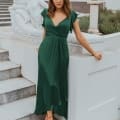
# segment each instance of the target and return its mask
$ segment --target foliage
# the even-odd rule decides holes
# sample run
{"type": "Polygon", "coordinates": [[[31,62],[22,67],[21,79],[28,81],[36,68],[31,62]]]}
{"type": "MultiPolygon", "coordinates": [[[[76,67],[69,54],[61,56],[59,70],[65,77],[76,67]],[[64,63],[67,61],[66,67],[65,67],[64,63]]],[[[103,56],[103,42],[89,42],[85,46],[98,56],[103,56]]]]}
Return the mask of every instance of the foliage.
{"type": "MultiPolygon", "coordinates": [[[[118,11],[107,10],[106,8],[104,9],[100,9],[99,14],[99,19],[98,23],[99,31],[104,34],[108,34],[116,32],[120,32],[120,13],[119,9],[118,11]]],[[[81,31],[87,32],[88,31],[89,23],[89,17],[83,17],[79,18],[79,19],[81,31]]]]}
{"type": "Polygon", "coordinates": [[[88,30],[89,26],[89,17],[87,16],[83,17],[82,16],[79,20],[80,29],[84,32],[86,32],[88,30]]]}

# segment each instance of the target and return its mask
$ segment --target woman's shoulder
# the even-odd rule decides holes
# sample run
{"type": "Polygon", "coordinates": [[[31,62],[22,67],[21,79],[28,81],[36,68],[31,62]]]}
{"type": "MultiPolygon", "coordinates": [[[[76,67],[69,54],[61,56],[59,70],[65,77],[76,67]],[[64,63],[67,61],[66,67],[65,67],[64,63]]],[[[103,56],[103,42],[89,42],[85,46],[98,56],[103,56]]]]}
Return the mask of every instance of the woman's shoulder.
{"type": "Polygon", "coordinates": [[[42,12],[41,10],[41,15],[44,16],[47,14],[48,8],[43,8],[42,12]]]}
{"type": "Polygon", "coordinates": [[[71,16],[71,17],[75,17],[79,14],[73,9],[72,8],[70,12],[71,16]]]}

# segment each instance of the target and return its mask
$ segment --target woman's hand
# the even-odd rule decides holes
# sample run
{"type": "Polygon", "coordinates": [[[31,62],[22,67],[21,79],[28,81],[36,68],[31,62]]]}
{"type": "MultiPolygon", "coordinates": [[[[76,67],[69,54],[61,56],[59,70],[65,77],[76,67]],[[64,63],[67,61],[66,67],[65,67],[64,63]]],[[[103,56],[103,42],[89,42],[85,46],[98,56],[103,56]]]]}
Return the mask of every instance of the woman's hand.
{"type": "Polygon", "coordinates": [[[101,52],[94,52],[93,56],[98,60],[101,60],[102,59],[102,55],[101,52]]]}
{"type": "Polygon", "coordinates": [[[82,33],[80,29],[79,22],[79,21],[77,18],[73,24],[74,31],[77,39],[80,44],[90,53],[98,60],[101,60],[102,56],[103,55],[99,52],[95,52],[92,47],[91,47],[89,42],[87,41],[85,37],[82,33]]]}

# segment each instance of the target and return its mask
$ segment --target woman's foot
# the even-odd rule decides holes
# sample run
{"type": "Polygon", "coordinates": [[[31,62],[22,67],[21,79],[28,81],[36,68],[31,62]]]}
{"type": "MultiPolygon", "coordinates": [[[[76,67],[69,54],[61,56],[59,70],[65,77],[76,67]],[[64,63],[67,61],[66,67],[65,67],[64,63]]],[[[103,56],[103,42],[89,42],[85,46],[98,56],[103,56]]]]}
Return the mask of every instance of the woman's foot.
{"type": "Polygon", "coordinates": [[[53,115],[52,111],[47,111],[47,113],[45,117],[45,120],[55,120],[53,119],[53,115]]]}
{"type": "Polygon", "coordinates": [[[48,120],[47,113],[45,116],[45,120],[48,120]]]}

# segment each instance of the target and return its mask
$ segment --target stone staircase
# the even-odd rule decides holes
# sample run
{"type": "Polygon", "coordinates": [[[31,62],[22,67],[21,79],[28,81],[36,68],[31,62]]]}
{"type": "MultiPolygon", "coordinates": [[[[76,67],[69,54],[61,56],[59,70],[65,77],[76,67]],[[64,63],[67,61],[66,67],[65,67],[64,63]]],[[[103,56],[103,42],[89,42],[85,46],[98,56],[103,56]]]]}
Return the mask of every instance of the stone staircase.
{"type": "Polygon", "coordinates": [[[35,100],[36,88],[35,83],[34,83],[27,79],[22,76],[21,71],[21,65],[19,64],[17,64],[9,60],[9,53],[7,50],[1,49],[0,50],[0,119],[3,120],[41,120],[43,119],[39,118],[33,114],[32,114],[34,110],[35,104],[35,100]]]}
{"type": "Polygon", "coordinates": [[[10,20],[11,22],[10,15],[10,14],[8,10],[9,9],[7,8],[13,4],[13,0],[0,0],[0,26],[10,26],[11,24],[10,20]]]}

